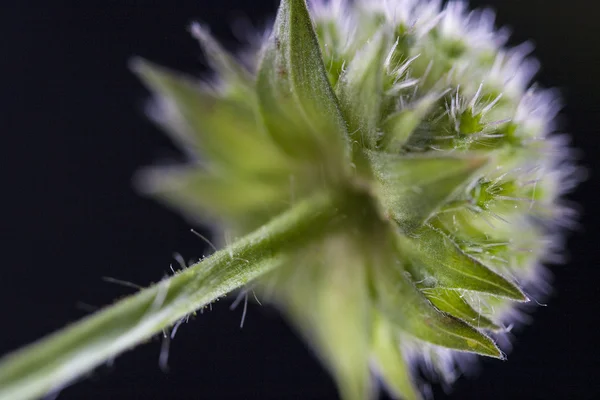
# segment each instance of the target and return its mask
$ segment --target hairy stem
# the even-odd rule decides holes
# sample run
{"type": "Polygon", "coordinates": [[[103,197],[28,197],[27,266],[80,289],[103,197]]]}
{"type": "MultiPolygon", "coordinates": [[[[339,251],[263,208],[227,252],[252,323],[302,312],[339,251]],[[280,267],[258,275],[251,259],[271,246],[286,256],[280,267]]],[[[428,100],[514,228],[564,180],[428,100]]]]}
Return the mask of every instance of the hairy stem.
{"type": "Polygon", "coordinates": [[[338,199],[323,193],[298,203],[269,223],[224,249],[173,276],[124,299],[76,323],[0,360],[0,399],[18,400],[36,398],[54,390],[59,390],[98,366],[170,327],[180,319],[276,267],[284,258],[286,251],[297,248],[312,240],[317,240],[325,233],[335,229],[342,213],[338,199]]]}

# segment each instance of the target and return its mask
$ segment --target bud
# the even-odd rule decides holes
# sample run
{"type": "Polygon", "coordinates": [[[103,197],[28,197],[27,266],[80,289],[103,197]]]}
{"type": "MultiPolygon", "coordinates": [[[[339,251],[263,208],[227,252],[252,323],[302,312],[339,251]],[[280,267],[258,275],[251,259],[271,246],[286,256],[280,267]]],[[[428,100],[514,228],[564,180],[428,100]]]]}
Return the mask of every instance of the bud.
{"type": "Polygon", "coordinates": [[[505,48],[507,33],[495,30],[493,13],[488,10],[468,12],[464,3],[429,0],[350,0],[312,1],[310,9],[303,0],[282,0],[273,31],[254,58],[256,65],[245,65],[228,53],[199,24],[192,27],[218,80],[200,82],[138,59],[134,69],[156,94],[156,118],[192,157],[187,165],[175,168],[150,168],[141,173],[141,188],[191,217],[218,221],[222,229],[238,237],[256,229],[303,198],[322,191],[336,192],[349,205],[340,230],[288,251],[282,265],[261,278],[255,288],[287,315],[331,372],[344,399],[366,399],[374,393],[376,375],[394,397],[417,400],[421,395],[413,372],[423,362],[448,382],[454,379],[462,361],[469,353],[504,359],[496,343],[520,307],[543,286],[541,264],[551,256],[553,240],[569,212],[560,197],[577,182],[563,138],[552,134],[557,102],[552,92],[529,85],[538,65],[527,56],[528,47],[505,48]]]}

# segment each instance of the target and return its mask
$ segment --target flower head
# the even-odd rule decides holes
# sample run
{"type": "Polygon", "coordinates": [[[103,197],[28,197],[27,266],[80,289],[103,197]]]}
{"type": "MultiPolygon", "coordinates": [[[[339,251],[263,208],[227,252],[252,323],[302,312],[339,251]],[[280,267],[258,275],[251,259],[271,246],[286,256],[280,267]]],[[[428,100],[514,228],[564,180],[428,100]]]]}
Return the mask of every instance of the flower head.
{"type": "Polygon", "coordinates": [[[199,24],[192,27],[217,75],[217,82],[199,82],[145,62],[138,62],[135,68],[156,94],[156,118],[191,156],[185,167],[146,169],[141,180],[144,189],[191,216],[216,220],[222,228],[238,236],[253,230],[303,198],[322,191],[334,192],[343,200],[345,213],[340,229],[308,245],[290,249],[282,266],[260,279],[256,288],[287,314],[332,373],[344,399],[362,399],[373,393],[377,375],[392,394],[407,399],[419,398],[413,369],[422,361],[446,380],[455,379],[457,361],[469,354],[504,358],[495,341],[512,321],[516,310],[541,284],[541,264],[553,253],[557,229],[569,214],[560,197],[576,180],[564,139],[551,133],[558,105],[552,92],[529,85],[538,65],[528,57],[529,45],[506,48],[507,33],[494,27],[494,14],[488,10],[468,12],[465,3],[428,0],[350,0],[312,1],[310,9],[303,0],[282,0],[273,31],[256,58],[256,65],[244,66],[228,53],[199,24]]]}

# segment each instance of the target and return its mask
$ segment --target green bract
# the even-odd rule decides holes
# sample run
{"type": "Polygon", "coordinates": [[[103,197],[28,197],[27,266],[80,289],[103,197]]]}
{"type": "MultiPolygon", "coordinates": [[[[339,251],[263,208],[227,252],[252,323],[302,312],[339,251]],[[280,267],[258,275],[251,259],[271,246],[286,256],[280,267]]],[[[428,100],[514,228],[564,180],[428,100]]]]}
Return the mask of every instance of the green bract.
{"type": "Polygon", "coordinates": [[[448,381],[454,378],[461,359],[471,354],[505,358],[495,341],[513,321],[518,304],[526,302],[540,284],[540,263],[549,258],[557,229],[568,213],[559,198],[575,182],[564,139],[551,135],[557,104],[551,92],[528,86],[537,65],[526,57],[526,46],[505,49],[506,34],[496,30],[490,11],[467,13],[463,3],[442,4],[434,0],[315,0],[309,8],[304,0],[282,0],[272,33],[250,65],[243,64],[223,49],[200,25],[192,28],[218,78],[212,82],[200,82],[142,60],[135,60],[134,70],[156,95],[157,119],[191,157],[186,166],[146,168],[139,176],[140,188],[195,219],[216,221],[229,238],[243,238],[205,260],[60,335],[18,355],[0,367],[0,379],[13,384],[6,392],[26,398],[48,389],[52,379],[67,381],[81,372],[50,373],[35,364],[36,348],[53,357],[68,348],[59,338],[72,337],[82,346],[56,364],[65,365],[85,350],[90,354],[80,368],[85,371],[180,320],[184,315],[251,281],[251,288],[285,312],[331,372],[344,400],[372,398],[378,376],[392,395],[407,399],[421,398],[414,371],[422,362],[448,381]],[[116,315],[120,325],[110,326],[109,336],[99,334],[116,315]],[[23,384],[37,378],[35,389],[25,391],[23,384]]]}

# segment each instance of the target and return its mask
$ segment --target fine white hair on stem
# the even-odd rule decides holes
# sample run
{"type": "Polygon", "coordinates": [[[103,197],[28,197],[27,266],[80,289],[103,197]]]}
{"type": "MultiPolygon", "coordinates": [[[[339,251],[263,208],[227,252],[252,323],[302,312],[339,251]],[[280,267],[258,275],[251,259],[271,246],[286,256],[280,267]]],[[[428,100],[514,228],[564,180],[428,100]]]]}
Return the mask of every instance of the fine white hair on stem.
{"type": "Polygon", "coordinates": [[[171,339],[171,335],[164,333],[162,339],[161,347],[159,357],[159,367],[163,372],[167,372],[169,368],[168,365],[168,360],[169,356],[171,339]]]}
{"type": "Polygon", "coordinates": [[[181,270],[183,270],[187,269],[187,264],[184,259],[182,255],[178,253],[174,253],[173,256],[173,257],[178,264],[181,270]]]}
{"type": "MultiPolygon", "coordinates": [[[[240,324],[240,328],[243,328],[247,312],[248,300],[248,293],[251,289],[247,288],[239,292],[238,296],[236,298],[230,307],[230,310],[235,310],[242,300],[244,300],[244,302],[242,314],[240,324]]],[[[256,299],[256,295],[254,295],[255,297],[256,299]]]]}
{"type": "Polygon", "coordinates": [[[170,337],[173,340],[181,324],[188,321],[188,317],[178,320],[171,330],[170,337]]]}
{"type": "Polygon", "coordinates": [[[111,277],[102,277],[102,280],[106,282],[116,284],[125,287],[136,289],[140,289],[144,288],[142,286],[129,281],[127,281],[111,277]]]}
{"type": "Polygon", "coordinates": [[[197,231],[193,229],[191,229],[191,232],[198,237],[203,241],[209,245],[214,252],[217,252],[218,250],[216,246],[207,238],[203,235],[201,234],[197,231]]]}

